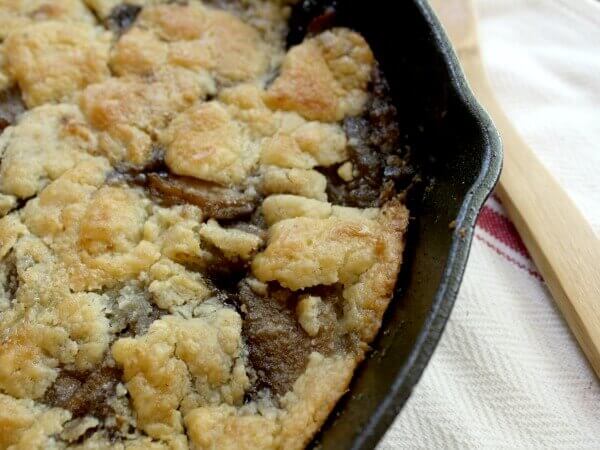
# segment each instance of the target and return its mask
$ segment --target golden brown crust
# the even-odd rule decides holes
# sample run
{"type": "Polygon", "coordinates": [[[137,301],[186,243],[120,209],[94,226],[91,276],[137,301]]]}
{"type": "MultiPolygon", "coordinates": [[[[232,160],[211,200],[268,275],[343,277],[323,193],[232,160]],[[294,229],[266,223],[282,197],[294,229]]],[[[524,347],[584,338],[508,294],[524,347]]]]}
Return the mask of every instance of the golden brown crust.
{"type": "Polygon", "coordinates": [[[344,306],[344,315],[345,327],[358,333],[363,341],[369,343],[373,340],[381,324],[381,320],[393,293],[401,263],[404,246],[404,236],[408,226],[409,212],[399,199],[394,199],[383,207],[377,221],[383,229],[383,234],[386,238],[386,244],[375,264],[368,270],[360,275],[358,282],[345,288],[343,295],[346,302],[344,306]]]}
{"type": "Polygon", "coordinates": [[[124,163],[134,166],[142,166],[152,159],[153,138],[178,114],[194,103],[197,98],[201,98],[214,91],[214,85],[205,73],[195,73],[185,70],[172,70],[168,68],[157,72],[150,78],[131,76],[109,79],[102,83],[89,86],[80,96],[80,106],[89,123],[98,131],[98,153],[105,155],[113,164],[124,163]]]}
{"type": "Polygon", "coordinates": [[[59,408],[47,408],[30,400],[17,400],[9,396],[0,394],[0,448],[20,450],[39,448],[43,448],[53,441],[52,435],[61,431],[63,423],[69,419],[70,413],[59,408]]]}
{"type": "Polygon", "coordinates": [[[308,366],[304,374],[296,382],[292,391],[281,400],[285,410],[280,421],[282,430],[277,448],[282,449],[301,449],[306,446],[325,420],[339,399],[347,390],[355,367],[363,356],[325,358],[317,353],[313,353],[310,357],[308,366]]]}
{"type": "MultiPolygon", "coordinates": [[[[306,213],[294,203],[295,197],[282,196],[275,200],[283,204],[280,217],[293,217],[281,220],[270,219],[276,222],[271,226],[266,249],[254,258],[252,265],[253,274],[262,282],[276,281],[286,288],[297,290],[319,285],[331,285],[337,283],[343,284],[344,312],[343,322],[346,330],[359,333],[364,342],[369,343],[374,337],[394,287],[401,260],[404,233],[408,224],[408,211],[397,199],[389,203],[372,220],[370,211],[333,207],[327,216],[327,204],[323,205],[322,212],[317,214],[318,208],[305,208],[306,213]]],[[[268,201],[266,209],[273,208],[268,201]]],[[[318,205],[309,201],[309,205],[318,205]]]]}
{"type": "Polygon", "coordinates": [[[57,376],[59,364],[79,370],[88,370],[100,362],[109,343],[109,321],[103,314],[104,298],[94,293],[73,293],[69,291],[66,273],[56,262],[48,248],[37,238],[23,232],[24,236],[13,244],[20,281],[19,291],[12,308],[4,312],[0,320],[4,336],[0,351],[0,389],[17,398],[39,399],[57,376]]]}
{"type": "Polygon", "coordinates": [[[78,108],[74,105],[60,104],[62,105],[46,105],[32,109],[21,116],[17,124],[5,130],[0,137],[0,154],[2,154],[2,163],[0,167],[0,191],[21,198],[28,198],[36,194],[49,182],[55,179],[79,162],[89,158],[89,155],[97,145],[95,136],[87,124],[78,108]]]}
{"type": "Polygon", "coordinates": [[[363,112],[374,61],[372,53],[362,36],[345,28],[326,31],[285,52],[287,1],[247,0],[224,11],[195,0],[183,4],[164,0],[129,0],[124,10],[116,0],[84,0],[104,24],[116,21],[115,11],[131,15],[139,5],[141,11],[129,28],[107,33],[80,0],[39,0],[0,1],[0,89],[19,90],[29,110],[9,122],[0,137],[0,449],[57,448],[138,450],[145,449],[303,449],[347,389],[353,372],[379,328],[399,271],[408,213],[398,198],[378,208],[352,208],[327,201],[334,172],[345,182],[355,176],[342,119],[363,112]],[[289,371],[291,380],[281,391],[271,386],[269,370],[289,371]],[[273,342],[295,355],[275,354],[274,370],[255,356],[271,357],[273,342]],[[231,207],[233,214],[215,217],[215,211],[231,207]]]}
{"type": "Polygon", "coordinates": [[[153,323],[146,335],[135,339],[127,338],[118,340],[112,347],[112,353],[117,363],[124,367],[124,380],[131,395],[139,426],[152,437],[164,439],[173,434],[180,434],[184,432],[180,407],[185,411],[199,404],[216,403],[239,405],[249,382],[241,358],[241,317],[231,309],[222,309],[203,318],[184,319],[174,316],[168,316],[153,323]]]}
{"type": "Polygon", "coordinates": [[[96,23],[94,16],[85,6],[82,0],[2,0],[0,3],[0,40],[4,39],[11,33],[19,30],[32,23],[51,20],[70,23],[79,22],[94,24],[96,23]]]}
{"type": "Polygon", "coordinates": [[[365,272],[382,256],[386,244],[377,223],[370,221],[349,220],[332,217],[325,219],[299,217],[278,222],[269,229],[269,241],[266,249],[253,260],[253,273],[261,282],[276,281],[286,288],[298,290],[319,285],[331,285],[337,283],[346,285],[355,283],[359,275],[365,272]]]}
{"type": "Polygon", "coordinates": [[[360,112],[366,100],[366,90],[370,77],[374,58],[368,45],[359,34],[343,29],[335,29],[323,33],[312,39],[307,40],[290,50],[283,61],[280,77],[276,79],[267,91],[266,102],[272,108],[297,112],[308,119],[329,122],[340,121],[345,115],[354,115],[360,112]]]}
{"type": "Polygon", "coordinates": [[[18,30],[9,35],[4,44],[9,70],[21,89],[25,103],[30,107],[49,102],[71,101],[75,93],[90,84],[102,81],[110,75],[107,63],[110,40],[110,34],[83,23],[74,23],[67,26],[60,22],[49,21],[34,24],[18,30]]]}
{"type": "Polygon", "coordinates": [[[185,5],[158,5],[145,7],[137,20],[135,27],[124,36],[115,47],[111,60],[111,65],[118,74],[149,74],[166,65],[197,71],[208,71],[221,82],[230,83],[253,79],[265,74],[270,66],[269,48],[256,30],[229,13],[207,8],[196,2],[185,5]]]}
{"type": "Polygon", "coordinates": [[[165,162],[174,173],[193,177],[226,185],[232,185],[239,184],[246,179],[251,169],[256,165],[259,156],[257,145],[245,136],[245,132],[238,122],[232,120],[227,110],[216,102],[202,103],[189,109],[175,119],[161,137],[161,141],[166,147],[165,162]]]}
{"type": "Polygon", "coordinates": [[[235,408],[224,405],[214,407],[203,407],[192,410],[185,418],[185,422],[188,429],[191,441],[196,449],[209,449],[237,450],[268,449],[277,448],[277,439],[276,434],[280,431],[280,426],[277,422],[259,415],[245,416],[238,416],[235,408]]]}

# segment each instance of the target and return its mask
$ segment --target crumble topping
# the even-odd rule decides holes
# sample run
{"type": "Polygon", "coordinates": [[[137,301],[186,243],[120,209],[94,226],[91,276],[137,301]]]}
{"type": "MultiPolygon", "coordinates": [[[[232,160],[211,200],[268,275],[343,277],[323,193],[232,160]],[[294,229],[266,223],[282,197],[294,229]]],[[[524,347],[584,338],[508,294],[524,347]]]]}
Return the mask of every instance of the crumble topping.
{"type": "Polygon", "coordinates": [[[408,217],[399,186],[410,170],[398,153],[396,116],[370,47],[358,33],[341,27],[308,36],[301,44],[285,50],[289,6],[285,0],[216,0],[177,2],[158,0],[82,0],[0,2],[0,449],[299,449],[307,445],[341,396],[379,328],[400,268],[408,217]]]}
{"type": "Polygon", "coordinates": [[[67,276],[63,268],[57,265],[54,257],[45,245],[36,237],[27,235],[14,244],[14,248],[19,285],[11,308],[3,311],[0,323],[3,338],[0,348],[0,388],[6,393],[18,398],[39,399],[58,376],[58,364],[82,370],[89,369],[101,361],[109,342],[109,323],[103,312],[106,298],[93,292],[71,293],[68,288],[67,276]]]}
{"type": "Polygon", "coordinates": [[[23,449],[34,448],[41,448],[45,446],[51,446],[55,444],[54,435],[60,432],[64,423],[71,417],[69,412],[59,408],[50,408],[30,400],[19,400],[7,395],[0,394],[0,440],[0,447],[5,448],[23,449]]]}
{"type": "Polygon", "coordinates": [[[166,257],[151,266],[148,274],[151,281],[148,286],[148,290],[154,303],[161,309],[174,313],[178,313],[185,316],[190,316],[194,308],[209,297],[212,292],[211,288],[199,273],[189,271],[183,266],[174,262],[166,257]]]}
{"type": "Polygon", "coordinates": [[[16,30],[7,36],[4,47],[9,72],[16,81],[23,94],[23,100],[29,108],[49,102],[71,101],[74,93],[90,84],[102,81],[110,75],[107,64],[110,41],[110,33],[88,24],[78,22],[66,25],[61,22],[43,21],[16,30]]]}
{"type": "Polygon", "coordinates": [[[0,41],[5,39],[8,35],[15,31],[22,29],[26,26],[36,22],[52,20],[69,23],[69,24],[84,23],[94,25],[96,21],[93,14],[85,6],[81,0],[2,0],[0,3],[0,41]]]}
{"type": "MultiPolygon", "coordinates": [[[[163,44],[158,58],[152,57],[156,68],[163,64],[185,67],[194,70],[208,70],[219,82],[226,83],[238,82],[255,78],[264,74],[269,67],[270,59],[269,48],[256,30],[233,15],[222,11],[205,8],[199,3],[191,3],[187,5],[164,5],[150,6],[142,10],[134,27],[134,32],[137,27],[150,33],[145,40],[160,40],[163,44]]],[[[135,73],[152,67],[132,67],[132,63],[125,67],[119,66],[122,51],[135,60],[140,45],[128,46],[129,40],[124,40],[122,49],[119,44],[115,49],[113,63],[119,72],[123,72],[130,66],[135,73]]]]}
{"type": "Polygon", "coordinates": [[[165,161],[171,171],[179,175],[185,175],[223,185],[231,185],[238,184],[245,180],[258,159],[258,149],[254,142],[246,138],[244,131],[240,125],[231,120],[230,116],[226,109],[214,102],[208,102],[189,109],[172,121],[168,129],[163,133],[161,141],[166,148],[165,161]]]}
{"type": "Polygon", "coordinates": [[[326,31],[291,49],[284,58],[281,69],[281,74],[270,87],[267,92],[266,100],[269,106],[273,108],[297,112],[309,120],[319,120],[325,122],[339,121],[346,116],[359,114],[367,99],[365,91],[370,78],[374,57],[367,43],[359,34],[343,29],[326,31]]]}
{"type": "Polygon", "coordinates": [[[52,105],[48,104],[30,110],[22,114],[15,125],[6,129],[0,137],[0,153],[2,157],[0,168],[0,188],[4,193],[25,199],[34,196],[51,181],[56,179],[66,171],[82,161],[90,158],[90,153],[97,144],[97,139],[76,106],[67,104],[52,105]]]}
{"type": "Polygon", "coordinates": [[[216,220],[211,219],[206,223],[202,225],[199,232],[200,236],[222,251],[227,258],[232,259],[240,258],[248,261],[263,243],[262,238],[252,233],[236,229],[226,229],[221,227],[216,220]]]}
{"type": "Polygon", "coordinates": [[[156,157],[156,139],[160,130],[164,129],[175,116],[193,104],[197,98],[203,98],[215,89],[213,82],[204,72],[196,73],[185,70],[174,70],[163,68],[151,77],[131,76],[108,79],[102,83],[89,86],[81,95],[79,104],[83,113],[89,122],[98,133],[98,145],[96,152],[107,157],[113,164],[137,167],[142,167],[153,162],[156,157]]]}
{"type": "Polygon", "coordinates": [[[265,166],[262,181],[262,189],[265,194],[275,194],[286,193],[322,200],[326,200],[327,196],[326,193],[327,181],[326,177],[319,172],[314,170],[296,169],[297,168],[288,169],[272,166],[265,166]]]}
{"type": "Polygon", "coordinates": [[[265,199],[262,205],[262,212],[267,223],[270,226],[280,221],[297,217],[328,218],[332,212],[332,207],[330,203],[293,195],[272,195],[265,199]]]}
{"type": "Polygon", "coordinates": [[[118,340],[111,349],[116,362],[124,368],[124,378],[136,412],[138,425],[153,438],[164,438],[175,433],[183,433],[182,413],[199,404],[240,404],[249,383],[243,361],[239,358],[242,346],[241,335],[241,319],[237,313],[227,308],[222,308],[203,317],[187,319],[174,316],[166,316],[154,322],[145,335],[134,339],[126,338],[118,340]]]}

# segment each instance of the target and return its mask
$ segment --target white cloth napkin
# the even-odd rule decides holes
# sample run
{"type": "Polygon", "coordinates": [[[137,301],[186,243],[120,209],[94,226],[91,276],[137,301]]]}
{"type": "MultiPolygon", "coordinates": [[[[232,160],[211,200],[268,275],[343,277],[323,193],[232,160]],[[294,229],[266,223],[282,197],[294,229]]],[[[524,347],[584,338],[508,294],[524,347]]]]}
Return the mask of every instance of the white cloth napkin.
{"type": "MultiPolygon", "coordinates": [[[[418,386],[379,446],[380,450],[403,448],[578,448],[600,449],[600,385],[550,296],[541,278],[497,199],[491,198],[480,218],[462,288],[444,335],[418,386]]],[[[600,235],[600,2],[593,0],[477,0],[481,41],[485,63],[498,99],[521,134],[573,198],[600,235]]]]}

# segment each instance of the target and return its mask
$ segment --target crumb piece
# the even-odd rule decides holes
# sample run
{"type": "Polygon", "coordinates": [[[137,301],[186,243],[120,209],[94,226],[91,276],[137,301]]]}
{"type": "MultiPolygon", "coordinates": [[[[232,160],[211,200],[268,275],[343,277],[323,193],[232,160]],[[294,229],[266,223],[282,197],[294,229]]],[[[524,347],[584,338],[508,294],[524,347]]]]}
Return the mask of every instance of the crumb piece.
{"type": "Polygon", "coordinates": [[[264,171],[262,182],[262,189],[265,194],[278,194],[285,193],[326,201],[327,197],[326,191],[327,181],[324,175],[314,170],[292,169],[285,169],[274,166],[267,166],[264,171]]]}
{"type": "Polygon", "coordinates": [[[87,206],[79,226],[78,243],[81,249],[88,257],[95,258],[108,253],[116,254],[130,252],[142,239],[143,226],[148,214],[139,196],[132,190],[114,187],[102,186],[97,192],[93,193],[87,206]]]}
{"type": "Polygon", "coordinates": [[[281,427],[276,421],[257,415],[239,415],[235,408],[226,405],[196,408],[186,415],[185,422],[192,444],[198,449],[219,449],[223,450],[252,449],[276,449],[277,435],[281,427]]]}
{"type": "Polygon", "coordinates": [[[299,322],[309,336],[314,337],[318,334],[321,326],[319,319],[319,311],[322,301],[320,297],[314,296],[304,296],[298,303],[296,310],[299,322]]]}
{"type": "Polygon", "coordinates": [[[123,397],[127,394],[127,390],[125,386],[121,383],[118,383],[116,387],[116,395],[119,397],[123,397]]]}
{"type": "Polygon", "coordinates": [[[49,21],[30,25],[9,35],[5,42],[5,51],[7,56],[9,69],[22,91],[24,100],[29,108],[48,102],[58,102],[72,100],[74,94],[89,84],[100,82],[110,76],[107,62],[111,35],[106,32],[102,32],[92,26],[82,23],[72,23],[67,26],[63,23],[49,21]]]}
{"type": "Polygon", "coordinates": [[[226,185],[238,184],[245,180],[249,172],[257,162],[259,157],[259,152],[257,144],[247,138],[240,124],[232,119],[226,109],[216,102],[201,103],[177,117],[163,134],[161,140],[166,147],[165,161],[171,170],[176,174],[189,176],[226,185]]]}
{"type": "MultiPolygon", "coordinates": [[[[262,296],[266,296],[268,293],[268,285],[252,277],[248,277],[246,281],[248,285],[255,294],[262,296]]],[[[246,305],[241,305],[244,306],[246,305]]]]}
{"type": "Polygon", "coordinates": [[[110,64],[115,73],[120,76],[131,75],[149,76],[153,74],[155,70],[165,66],[167,62],[169,47],[168,43],[160,39],[151,31],[137,27],[132,29],[121,37],[117,42],[111,54],[110,64]]]}
{"type": "Polygon", "coordinates": [[[182,266],[167,259],[162,259],[150,268],[149,275],[152,280],[148,288],[154,302],[159,307],[174,313],[180,306],[187,305],[192,308],[197,305],[210,296],[211,291],[199,274],[188,271],[182,266]]]}
{"type": "Polygon", "coordinates": [[[385,243],[376,222],[368,220],[345,219],[334,217],[323,219],[300,217],[275,223],[269,230],[269,237],[267,249],[255,257],[252,266],[253,273],[261,281],[278,281],[285,287],[296,290],[321,284],[329,285],[339,282],[346,284],[351,284],[357,281],[358,277],[372,266],[385,247],[385,243]]]}
{"type": "Polygon", "coordinates": [[[347,144],[345,133],[337,124],[326,124],[312,121],[304,123],[294,130],[291,134],[297,142],[302,151],[312,156],[317,161],[317,165],[327,167],[341,162],[347,159],[346,143],[347,144]]]}
{"type": "Polygon", "coordinates": [[[354,179],[353,170],[353,166],[351,162],[347,161],[338,168],[337,173],[340,178],[345,181],[348,182],[352,181],[354,179]]]}
{"type": "Polygon", "coordinates": [[[262,205],[262,211],[267,224],[270,226],[280,221],[297,217],[303,217],[326,218],[330,216],[332,211],[332,207],[330,203],[320,201],[299,196],[289,195],[271,195],[265,199],[262,205]]]}
{"type": "Polygon", "coordinates": [[[169,208],[154,207],[152,216],[144,223],[143,239],[153,243],[160,248],[161,253],[175,262],[183,264],[201,265],[205,254],[201,247],[200,239],[197,232],[202,220],[202,213],[200,209],[192,205],[176,205],[169,208]]]}
{"type": "Polygon", "coordinates": [[[303,152],[300,148],[297,142],[293,137],[284,135],[275,135],[274,137],[265,139],[262,144],[260,162],[264,165],[272,165],[285,168],[311,169],[318,165],[317,161],[309,154],[303,152]]]}
{"type": "Polygon", "coordinates": [[[232,259],[241,258],[245,260],[250,259],[252,255],[256,252],[263,242],[261,238],[254,234],[235,229],[227,229],[223,228],[214,220],[209,220],[207,223],[202,225],[200,229],[200,236],[222,251],[227,258],[232,259]]]}
{"type": "Polygon", "coordinates": [[[368,208],[364,209],[349,207],[344,207],[317,200],[294,195],[272,195],[268,197],[263,201],[262,210],[266,223],[270,226],[285,219],[292,219],[298,217],[308,217],[325,219],[331,216],[348,219],[357,219],[355,220],[368,219],[375,220],[378,216],[380,212],[380,208],[368,208]]]}

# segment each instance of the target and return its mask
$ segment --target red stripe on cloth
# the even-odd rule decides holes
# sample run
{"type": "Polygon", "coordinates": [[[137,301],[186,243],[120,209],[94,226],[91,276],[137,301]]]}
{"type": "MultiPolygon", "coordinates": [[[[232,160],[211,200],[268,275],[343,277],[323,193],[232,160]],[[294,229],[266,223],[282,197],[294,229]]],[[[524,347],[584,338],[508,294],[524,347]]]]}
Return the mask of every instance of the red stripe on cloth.
{"type": "Polygon", "coordinates": [[[522,241],[516,229],[510,220],[487,206],[484,206],[478,219],[477,225],[484,230],[514,251],[529,259],[531,259],[529,254],[522,241]]]}
{"type": "Polygon", "coordinates": [[[503,257],[508,261],[514,265],[527,272],[532,276],[542,282],[544,281],[541,275],[535,270],[533,270],[513,258],[505,252],[496,246],[492,243],[481,236],[476,234],[475,238],[482,242],[491,249],[495,251],[499,255],[503,257]]]}

